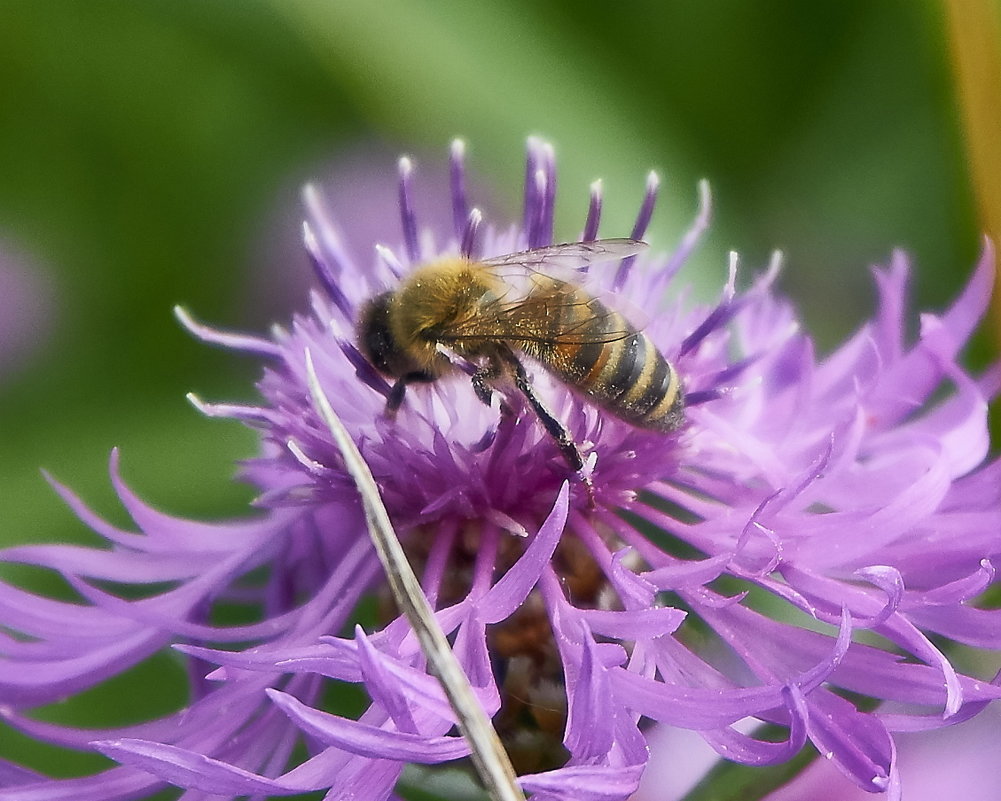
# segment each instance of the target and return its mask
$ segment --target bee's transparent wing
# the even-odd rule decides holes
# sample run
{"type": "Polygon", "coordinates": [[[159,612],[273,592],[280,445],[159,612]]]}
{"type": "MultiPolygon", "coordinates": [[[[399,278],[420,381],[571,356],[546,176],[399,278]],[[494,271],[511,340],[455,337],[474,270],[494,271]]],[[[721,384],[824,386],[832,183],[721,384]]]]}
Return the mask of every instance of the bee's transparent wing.
{"type": "Polygon", "coordinates": [[[626,238],[610,238],[589,241],[564,243],[478,260],[484,265],[491,268],[518,267],[550,274],[579,269],[591,264],[621,259],[637,254],[649,246],[641,240],[626,238]]]}
{"type": "Polygon", "coordinates": [[[592,291],[582,268],[590,264],[621,259],[637,254],[647,247],[646,243],[636,239],[621,238],[566,243],[478,260],[477,264],[498,278],[505,290],[494,297],[483,301],[467,315],[452,320],[438,332],[439,341],[446,346],[471,341],[544,342],[554,345],[605,344],[627,338],[646,322],[631,314],[627,318],[615,313],[621,309],[621,300],[610,295],[607,303],[598,297],[608,293],[592,291]]]}
{"type": "Polygon", "coordinates": [[[448,345],[470,340],[545,343],[556,345],[606,344],[627,338],[638,331],[637,325],[620,314],[616,305],[609,305],[574,284],[536,272],[530,279],[536,286],[528,293],[512,288],[481,304],[471,313],[456,318],[438,332],[439,342],[448,345]]]}

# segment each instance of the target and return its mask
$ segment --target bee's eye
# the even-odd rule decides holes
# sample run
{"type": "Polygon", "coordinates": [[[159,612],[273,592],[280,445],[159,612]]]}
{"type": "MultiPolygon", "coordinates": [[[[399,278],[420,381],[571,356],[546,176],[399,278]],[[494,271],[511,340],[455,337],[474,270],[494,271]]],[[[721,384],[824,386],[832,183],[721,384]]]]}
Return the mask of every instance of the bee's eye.
{"type": "Polygon", "coordinates": [[[393,374],[391,366],[398,349],[393,339],[389,325],[389,304],[392,293],[386,292],[372,299],[362,314],[359,326],[359,345],[365,355],[376,369],[387,374],[393,374]]]}

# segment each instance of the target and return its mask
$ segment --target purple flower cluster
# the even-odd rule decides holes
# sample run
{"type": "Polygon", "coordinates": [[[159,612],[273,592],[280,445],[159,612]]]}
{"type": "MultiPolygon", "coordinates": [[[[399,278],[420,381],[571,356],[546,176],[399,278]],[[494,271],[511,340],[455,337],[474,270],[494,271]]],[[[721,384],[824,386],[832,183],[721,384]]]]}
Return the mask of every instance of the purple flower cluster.
{"type": "MultiPolygon", "coordinates": [[[[395,421],[383,414],[390,384],[365,361],[354,343],[358,308],[420,263],[462,252],[484,257],[552,244],[556,178],[552,148],[532,140],[528,152],[523,218],[519,227],[493,228],[469,205],[461,144],[451,150],[452,233],[420,227],[409,160],[400,163],[401,247],[378,246],[370,260],[348,253],[319,192],[308,189],[305,243],[319,281],[308,312],[264,338],[212,331],[179,314],[200,338],[263,358],[259,407],[195,402],[206,415],[237,419],[261,432],[261,454],[245,465],[244,477],[260,488],[259,517],[215,525],[178,519],[147,506],[122,483],[113,454],[111,479],[138,531],[122,530],[100,519],[65,487],[56,490],[108,547],[26,546],[4,549],[3,561],[41,566],[60,574],[80,596],[75,603],[0,584],[0,697],[6,723],[42,741],[105,753],[120,764],[94,776],[56,780],[0,763],[3,797],[11,800],[140,798],[166,783],[186,788],[185,799],[279,796],[330,788],[328,798],[390,799],[406,766],[464,760],[469,751],[411,630],[388,597],[354,486],[309,392],[304,354],[310,352],[322,388],[372,469],[397,531],[475,692],[513,758],[524,790],[539,799],[615,801],[633,793],[649,756],[645,732],[653,723],[695,730],[724,758],[757,766],[786,761],[808,742],[862,788],[899,797],[892,732],[939,727],[967,719],[1001,694],[998,684],[958,672],[945,642],[1001,651],[1001,612],[975,604],[995,580],[993,563],[1001,551],[1001,462],[988,458],[987,403],[1001,390],[1001,369],[972,377],[956,360],[988,303],[994,270],[990,245],[961,296],[942,315],[923,315],[917,341],[906,340],[906,257],[874,271],[879,300],[876,316],[829,356],[818,357],[793,308],[774,291],[775,265],[739,290],[735,259],[718,302],[701,308],[671,284],[709,222],[708,192],[696,222],[672,256],[641,256],[590,268],[589,284],[650,316],[645,331],[684,378],[686,423],[672,435],[639,430],[596,408],[535,365],[532,384],[580,446],[593,481],[595,509],[538,419],[523,407],[508,415],[478,402],[467,379],[448,379],[411,389],[395,421]],[[190,677],[189,703],[172,715],[121,730],[83,730],[39,722],[30,710],[93,687],[170,645],[186,656],[190,677]],[[325,710],[328,688],[341,683],[362,685],[369,702],[358,718],[325,710]],[[214,612],[232,604],[256,609],[256,623],[220,625],[214,612]],[[377,626],[352,627],[361,598],[378,597],[377,626]],[[785,740],[755,736],[754,722],[783,726],[785,740]]],[[[631,237],[642,239],[654,207],[658,184],[652,175],[631,237]]],[[[602,193],[594,186],[581,239],[597,237],[602,193]]]]}

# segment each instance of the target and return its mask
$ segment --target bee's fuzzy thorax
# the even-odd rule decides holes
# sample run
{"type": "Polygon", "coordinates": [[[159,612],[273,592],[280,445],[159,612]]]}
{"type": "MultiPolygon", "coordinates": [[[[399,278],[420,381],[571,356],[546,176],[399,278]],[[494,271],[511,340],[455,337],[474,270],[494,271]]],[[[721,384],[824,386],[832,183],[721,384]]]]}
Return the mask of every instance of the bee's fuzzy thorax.
{"type": "MultiPolygon", "coordinates": [[[[497,282],[484,270],[468,260],[460,258],[445,258],[421,266],[405,279],[393,294],[389,309],[390,329],[395,340],[403,350],[426,369],[438,373],[443,369],[443,358],[438,351],[442,332],[459,322],[474,318],[480,299],[497,289],[497,282]]],[[[454,350],[464,356],[475,352],[476,342],[455,343],[454,350]]]]}

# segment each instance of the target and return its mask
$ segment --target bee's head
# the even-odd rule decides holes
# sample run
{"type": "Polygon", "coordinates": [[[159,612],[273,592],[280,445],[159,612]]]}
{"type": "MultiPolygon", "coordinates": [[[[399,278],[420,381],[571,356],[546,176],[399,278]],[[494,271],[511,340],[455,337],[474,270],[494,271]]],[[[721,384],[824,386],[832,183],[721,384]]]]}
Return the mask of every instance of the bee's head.
{"type": "Polygon", "coordinates": [[[394,337],[390,320],[391,304],[394,292],[385,292],[371,299],[361,310],[357,327],[359,348],[368,361],[380,372],[386,375],[398,378],[414,370],[415,366],[412,360],[394,337]]]}
{"type": "Polygon", "coordinates": [[[396,375],[392,368],[398,348],[394,342],[389,323],[389,304],[392,296],[392,292],[385,292],[373,298],[361,310],[358,325],[358,345],[363,354],[379,372],[389,375],[396,375]]]}

